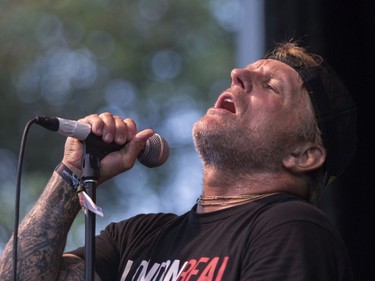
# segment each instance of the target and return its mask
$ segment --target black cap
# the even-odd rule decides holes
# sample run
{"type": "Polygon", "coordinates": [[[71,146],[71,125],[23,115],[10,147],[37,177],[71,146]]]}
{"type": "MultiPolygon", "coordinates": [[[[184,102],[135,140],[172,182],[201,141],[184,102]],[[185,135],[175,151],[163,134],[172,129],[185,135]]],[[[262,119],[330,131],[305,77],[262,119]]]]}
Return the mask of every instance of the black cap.
{"type": "Polygon", "coordinates": [[[324,165],[325,171],[325,183],[330,182],[344,171],[351,161],[356,152],[357,140],[356,124],[357,114],[355,103],[348,90],[342,82],[336,72],[319,56],[311,55],[319,62],[317,66],[310,67],[298,58],[294,56],[290,55],[283,57],[270,53],[266,58],[280,61],[294,68],[299,74],[302,79],[307,90],[314,109],[324,146],[327,152],[327,158],[324,165]]]}

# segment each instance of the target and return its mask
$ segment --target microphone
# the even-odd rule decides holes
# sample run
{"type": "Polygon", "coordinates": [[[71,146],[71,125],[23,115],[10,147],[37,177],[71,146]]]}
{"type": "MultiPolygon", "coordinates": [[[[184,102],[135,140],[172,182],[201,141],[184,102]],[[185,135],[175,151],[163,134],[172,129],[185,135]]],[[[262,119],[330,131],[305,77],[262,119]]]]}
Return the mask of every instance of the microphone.
{"type": "MultiPolygon", "coordinates": [[[[35,123],[49,130],[54,131],[64,136],[78,139],[85,142],[92,149],[96,152],[105,155],[111,152],[118,151],[126,145],[119,145],[115,143],[105,143],[102,138],[96,135],[91,132],[91,126],[88,124],[72,120],[55,117],[36,116],[35,119],[35,123]]],[[[151,168],[160,166],[165,163],[169,156],[169,146],[166,140],[158,134],[155,134],[147,140],[144,148],[137,157],[138,161],[147,167],[151,168]]]]}

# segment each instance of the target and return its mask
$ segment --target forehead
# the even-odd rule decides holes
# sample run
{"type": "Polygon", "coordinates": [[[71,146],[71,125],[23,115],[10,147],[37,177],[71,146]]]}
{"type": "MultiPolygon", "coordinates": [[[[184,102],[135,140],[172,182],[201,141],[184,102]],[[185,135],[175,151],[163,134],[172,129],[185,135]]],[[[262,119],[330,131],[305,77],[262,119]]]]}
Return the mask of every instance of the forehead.
{"type": "Polygon", "coordinates": [[[276,60],[270,59],[261,59],[247,66],[246,69],[256,72],[263,75],[283,81],[287,83],[291,83],[297,85],[302,85],[302,80],[298,73],[293,68],[286,64],[282,62],[276,60]]]}

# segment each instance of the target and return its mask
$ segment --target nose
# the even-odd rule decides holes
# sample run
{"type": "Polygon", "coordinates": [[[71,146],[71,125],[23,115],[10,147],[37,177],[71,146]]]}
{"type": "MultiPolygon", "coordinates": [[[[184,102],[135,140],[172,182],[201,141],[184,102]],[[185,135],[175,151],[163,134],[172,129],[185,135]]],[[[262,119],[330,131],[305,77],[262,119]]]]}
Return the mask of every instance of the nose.
{"type": "Polygon", "coordinates": [[[233,87],[234,86],[240,87],[246,91],[244,92],[249,92],[251,91],[253,86],[251,74],[247,69],[240,68],[236,68],[231,71],[231,76],[232,82],[231,86],[233,87]]]}

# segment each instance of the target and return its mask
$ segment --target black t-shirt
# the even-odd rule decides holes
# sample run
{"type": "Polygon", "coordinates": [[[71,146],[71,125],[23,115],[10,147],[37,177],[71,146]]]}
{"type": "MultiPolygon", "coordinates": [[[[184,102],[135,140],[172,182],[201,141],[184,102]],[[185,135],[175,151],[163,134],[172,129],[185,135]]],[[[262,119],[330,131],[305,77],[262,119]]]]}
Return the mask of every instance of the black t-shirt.
{"type": "MultiPolygon", "coordinates": [[[[124,221],[108,225],[96,239],[96,270],[103,280],[140,281],[237,281],[310,280],[319,281],[352,280],[350,264],[344,244],[334,228],[324,214],[317,208],[293,196],[285,194],[278,194],[242,205],[206,214],[195,214],[195,208],[181,216],[170,214],[159,214],[139,215],[124,221]]],[[[83,257],[85,251],[81,248],[71,253],[83,257]]]]}

